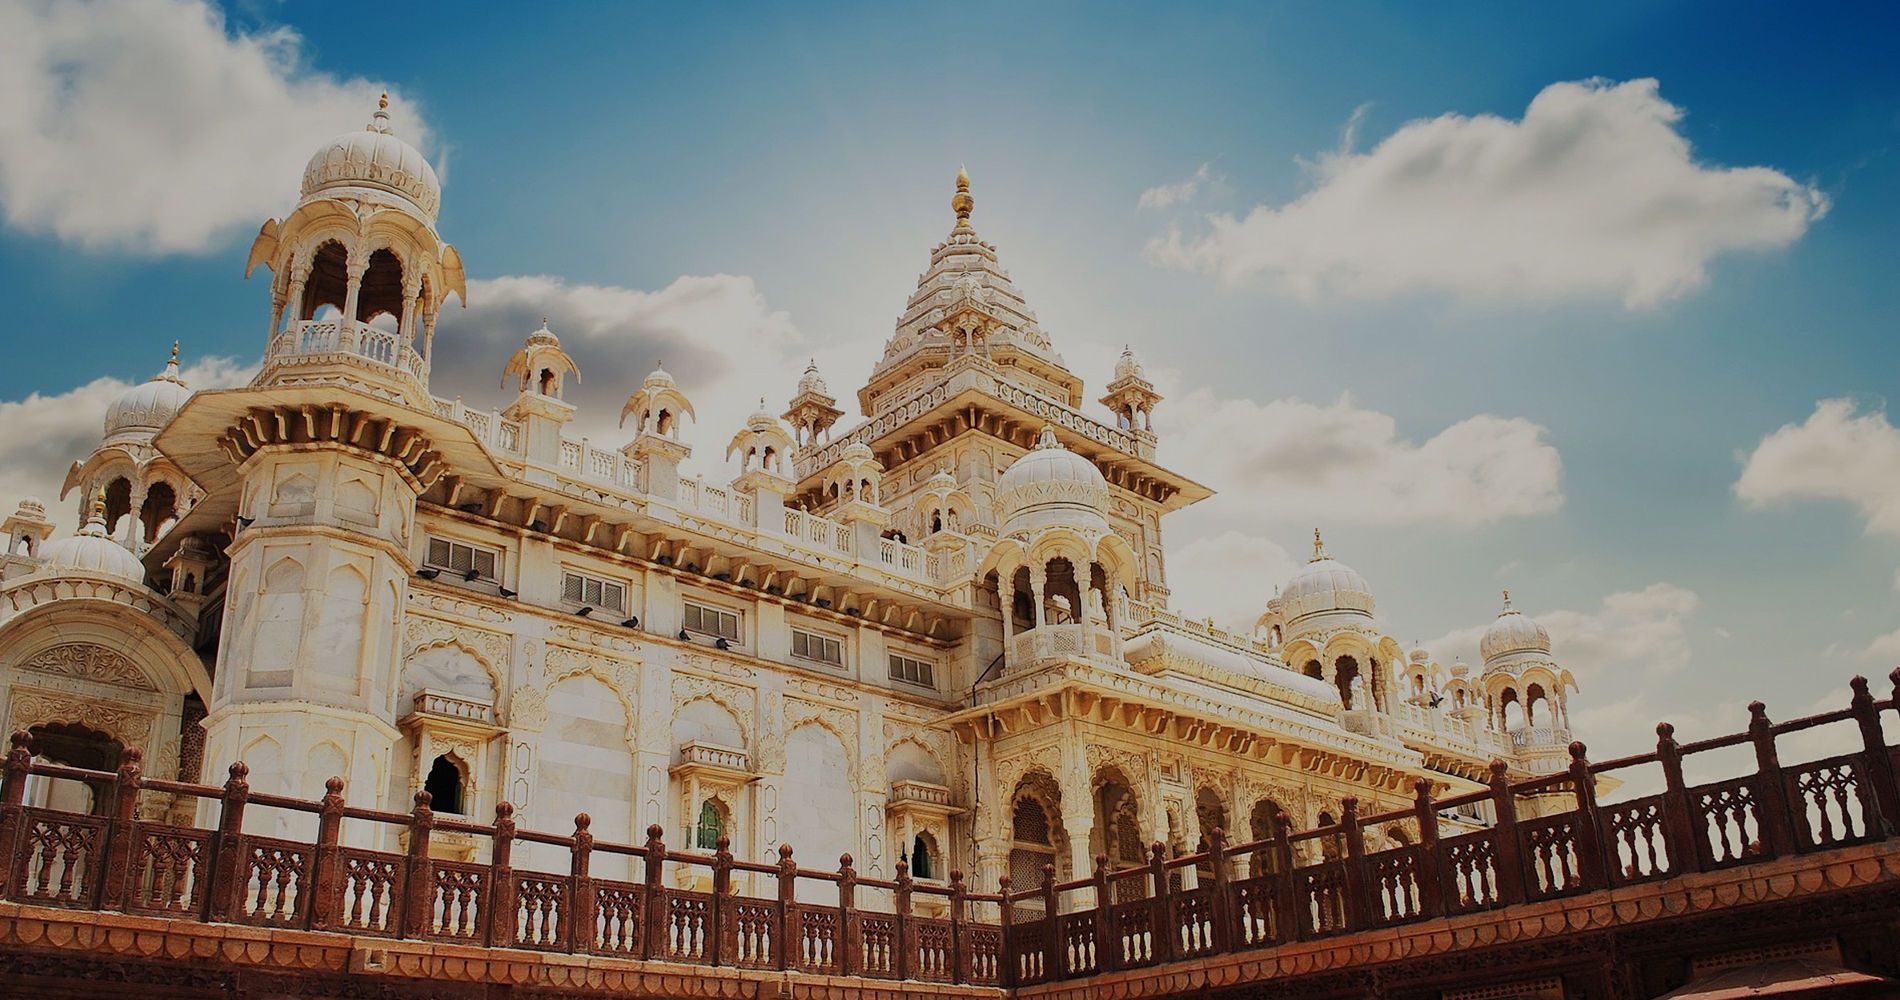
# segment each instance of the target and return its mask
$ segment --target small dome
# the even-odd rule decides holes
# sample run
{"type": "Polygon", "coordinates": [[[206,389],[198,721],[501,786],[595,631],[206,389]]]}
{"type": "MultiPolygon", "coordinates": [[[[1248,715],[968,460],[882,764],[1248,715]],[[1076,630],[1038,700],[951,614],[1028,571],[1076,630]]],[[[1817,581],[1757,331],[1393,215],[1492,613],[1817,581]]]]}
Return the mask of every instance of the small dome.
{"type": "Polygon", "coordinates": [[[559,340],[550,328],[548,320],[544,315],[540,328],[530,333],[526,339],[526,345],[531,346],[546,346],[559,347],[559,340]]]}
{"type": "Polygon", "coordinates": [[[759,407],[747,420],[747,430],[754,432],[766,432],[775,430],[783,432],[783,427],[778,417],[767,409],[765,399],[761,397],[759,407]]]}
{"type": "Polygon", "coordinates": [[[1455,678],[1463,678],[1469,675],[1470,667],[1460,657],[1452,665],[1449,669],[1451,676],[1455,678]]]}
{"type": "Polygon", "coordinates": [[[129,432],[140,432],[154,434],[168,423],[189,399],[192,393],[179,374],[178,345],[174,343],[171,357],[164,369],[146,382],[127,389],[108,408],[103,431],[107,438],[129,432]]]}
{"type": "Polygon", "coordinates": [[[15,516],[24,519],[44,519],[46,512],[46,508],[43,502],[36,497],[27,496],[21,499],[16,507],[15,516]]]}
{"type": "Polygon", "coordinates": [[[107,536],[105,524],[105,508],[103,495],[95,502],[92,514],[78,534],[48,542],[40,548],[40,555],[45,561],[41,571],[53,575],[76,573],[111,576],[142,584],[145,576],[145,566],[136,556],[107,536]]]}
{"type": "Polygon", "coordinates": [[[675,379],[663,368],[663,362],[656,363],[656,368],[645,378],[643,385],[651,388],[658,387],[671,387],[676,385],[675,379]]]}
{"type": "Polygon", "coordinates": [[[1126,379],[1141,379],[1145,377],[1142,366],[1130,347],[1126,346],[1114,368],[1114,381],[1120,381],[1126,379]]]}
{"type": "Polygon", "coordinates": [[[1375,603],[1367,582],[1359,573],[1325,553],[1320,535],[1316,529],[1314,541],[1314,556],[1288,582],[1281,596],[1282,606],[1289,620],[1330,612],[1343,611],[1369,616],[1374,613],[1375,603]]]}
{"type": "Polygon", "coordinates": [[[1429,661],[1429,653],[1422,648],[1414,648],[1408,655],[1409,662],[1419,665],[1426,665],[1429,661]]]}
{"type": "Polygon", "coordinates": [[[1480,652],[1487,670],[1502,668],[1523,659],[1548,659],[1552,649],[1549,635],[1545,628],[1535,620],[1514,608],[1506,590],[1503,607],[1495,621],[1487,628],[1480,641],[1480,652]]]}
{"type": "Polygon", "coordinates": [[[372,188],[400,196],[410,201],[431,224],[435,220],[440,203],[441,185],[436,173],[419,151],[393,134],[389,124],[388,98],[385,92],[371,120],[362,130],[346,133],[331,140],[309,160],[302,180],[301,194],[305,199],[331,189],[372,188]]]}
{"type": "Polygon", "coordinates": [[[875,459],[875,451],[861,441],[854,441],[845,448],[840,454],[840,459],[844,461],[863,461],[875,459]]]}
{"type": "Polygon", "coordinates": [[[809,393],[824,396],[829,396],[828,387],[819,370],[812,358],[796,386],[799,394],[809,393]]]}
{"type": "MultiPolygon", "coordinates": [[[[1034,448],[1013,463],[997,481],[996,496],[1008,532],[1019,517],[1047,512],[1083,513],[1106,525],[1101,513],[1107,508],[1108,489],[1105,479],[1094,463],[1062,446],[1057,439],[1052,426],[1044,425],[1034,448]]],[[[1037,518],[1054,523],[1062,518],[1037,518]]]]}

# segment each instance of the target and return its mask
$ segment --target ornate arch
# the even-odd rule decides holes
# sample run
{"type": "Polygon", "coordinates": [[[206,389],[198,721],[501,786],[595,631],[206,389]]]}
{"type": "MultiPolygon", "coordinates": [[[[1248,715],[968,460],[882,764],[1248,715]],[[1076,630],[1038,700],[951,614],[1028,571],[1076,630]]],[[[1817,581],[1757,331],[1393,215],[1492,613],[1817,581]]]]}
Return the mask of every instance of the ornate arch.
{"type": "Polygon", "coordinates": [[[849,779],[854,790],[860,783],[860,775],[856,735],[845,717],[847,713],[842,709],[820,705],[788,697],[785,701],[785,735],[788,745],[792,735],[800,728],[809,725],[817,725],[827,730],[838,740],[846,755],[849,779]]]}
{"type": "Polygon", "coordinates": [[[619,663],[602,656],[560,646],[550,646],[546,658],[544,694],[563,681],[581,675],[588,675],[606,685],[621,703],[625,720],[627,742],[630,749],[638,749],[638,708],[631,691],[637,687],[637,671],[632,665],[619,663]]]}

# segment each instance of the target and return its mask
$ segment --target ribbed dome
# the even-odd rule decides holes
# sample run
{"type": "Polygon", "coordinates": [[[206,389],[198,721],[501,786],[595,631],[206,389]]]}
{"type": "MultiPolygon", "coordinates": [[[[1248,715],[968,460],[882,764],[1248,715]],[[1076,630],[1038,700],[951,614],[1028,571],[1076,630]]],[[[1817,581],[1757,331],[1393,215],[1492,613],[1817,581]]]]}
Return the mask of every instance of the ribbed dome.
{"type": "Polygon", "coordinates": [[[829,395],[828,388],[813,359],[811,360],[797,384],[797,390],[799,394],[810,393],[823,396],[829,395]]]}
{"type": "Polygon", "coordinates": [[[1348,611],[1369,616],[1375,611],[1375,603],[1366,580],[1352,568],[1326,555],[1319,534],[1315,531],[1315,556],[1289,580],[1280,597],[1282,609],[1289,620],[1336,611],[1348,611]]]}
{"type": "Polygon", "coordinates": [[[1139,379],[1144,377],[1142,366],[1130,347],[1125,347],[1114,368],[1114,380],[1118,381],[1131,378],[1139,379]]]}
{"type": "Polygon", "coordinates": [[[388,101],[386,93],[369,123],[362,130],[339,135],[324,146],[308,161],[301,185],[301,195],[306,198],[322,191],[341,188],[372,188],[406,197],[431,223],[435,220],[440,202],[441,186],[436,173],[419,151],[393,134],[389,126],[388,101]]]}
{"type": "Polygon", "coordinates": [[[118,577],[139,585],[143,583],[145,572],[142,562],[125,548],[107,536],[104,518],[104,503],[101,499],[95,503],[93,514],[77,534],[49,542],[41,547],[40,554],[46,561],[41,571],[55,576],[75,572],[118,577]]]}
{"type": "Polygon", "coordinates": [[[1487,629],[1480,640],[1480,652],[1488,671],[1528,657],[1543,659],[1551,655],[1551,642],[1547,630],[1534,619],[1513,608],[1506,590],[1503,607],[1495,621],[1487,629]]]}
{"type": "Polygon", "coordinates": [[[1108,488],[1102,473],[1091,461],[1064,448],[1057,439],[1052,427],[1045,425],[1034,448],[1013,463],[998,480],[996,498],[1007,532],[1019,527],[1031,527],[1082,518],[1092,527],[1106,525],[1102,513],[1107,508],[1108,488]]]}
{"type": "Polygon", "coordinates": [[[108,408],[104,424],[104,435],[109,439],[122,433],[135,432],[154,434],[168,423],[189,399],[192,393],[180,377],[176,343],[165,369],[148,381],[130,388],[120,395],[108,408]]]}

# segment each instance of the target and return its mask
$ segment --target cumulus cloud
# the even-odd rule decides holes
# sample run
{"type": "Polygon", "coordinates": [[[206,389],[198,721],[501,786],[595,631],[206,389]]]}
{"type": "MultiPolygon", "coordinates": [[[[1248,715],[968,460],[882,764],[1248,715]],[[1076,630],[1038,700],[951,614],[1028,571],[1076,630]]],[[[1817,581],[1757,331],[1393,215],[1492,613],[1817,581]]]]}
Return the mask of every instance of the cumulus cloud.
{"type": "Polygon", "coordinates": [[[1152,187],[1142,192],[1138,200],[1138,208],[1159,210],[1191,202],[1210,179],[1210,164],[1202,163],[1196,171],[1184,181],[1152,187]]]}
{"type": "Polygon", "coordinates": [[[1264,496],[1276,516],[1397,524],[1433,522],[1470,526],[1554,511],[1563,504],[1561,459],[1542,426],[1525,419],[1479,414],[1450,425],[1420,444],[1401,437],[1392,416],[1360,407],[1347,395],[1328,405],[1287,398],[1266,403],[1221,397],[1200,388],[1156,411],[1158,431],[1170,445],[1170,462],[1183,469],[1204,470],[1211,484],[1227,495],[1223,503],[1257,507],[1264,496]]]}
{"type": "Polygon", "coordinates": [[[1884,665],[1889,664],[1900,666],[1900,629],[1880,635],[1872,640],[1862,652],[1863,659],[1878,661],[1884,665]]]}
{"type": "MultiPolygon", "coordinates": [[[[59,493],[70,463],[82,459],[100,442],[106,408],[132,384],[113,377],[100,377],[67,391],[53,394],[34,393],[22,399],[0,401],[0,425],[9,431],[0,438],[0,505],[10,512],[19,499],[32,496],[45,502],[63,533],[75,529],[74,516],[58,511],[59,493]]],[[[230,358],[212,357],[188,365],[180,374],[193,389],[225,388],[246,383],[256,369],[230,358]]]]}
{"type": "MultiPolygon", "coordinates": [[[[216,7],[201,0],[30,0],[0,5],[0,209],[10,225],[92,249],[154,254],[204,251],[286,209],[307,158],[328,138],[363,125],[384,85],[359,78],[344,79],[313,70],[301,59],[301,36],[286,27],[252,33],[232,29],[216,7]]],[[[396,126],[403,137],[427,150],[428,132],[415,111],[392,93],[396,126]]]]}
{"type": "Polygon", "coordinates": [[[1285,549],[1268,539],[1236,531],[1228,531],[1194,539],[1170,553],[1168,568],[1172,606],[1197,616],[1211,616],[1218,626],[1248,633],[1271,597],[1277,584],[1290,578],[1300,564],[1285,549]]]}
{"type": "Polygon", "coordinates": [[[1699,163],[1679,128],[1684,112],[1661,97],[1655,79],[1618,83],[1596,80],[1551,84],[1533,99],[1521,119],[1450,114],[1410,122],[1362,154],[1345,145],[1311,163],[1315,183],[1306,193],[1280,206],[1260,204],[1243,217],[1214,214],[1198,236],[1176,230],[1148,245],[1149,259],[1164,266],[1206,271],[1231,282],[1264,277],[1299,297],[1381,296],[1420,291],[1446,292],[1475,300],[1540,301],[1612,297],[1635,309],[1680,296],[1705,285],[1710,261],[1727,252],[1783,248],[1798,239],[1829,207],[1824,193],[1771,167],[1725,167],[1699,163]]]}
{"type": "Polygon", "coordinates": [[[1870,533],[1900,537],[1900,432],[1880,410],[1861,413],[1854,401],[1847,399],[1822,400],[1804,424],[1787,424],[1765,437],[1746,458],[1743,471],[1734,488],[1741,501],[1755,508],[1780,502],[1809,499],[1845,501],[1858,509],[1870,533]]]}

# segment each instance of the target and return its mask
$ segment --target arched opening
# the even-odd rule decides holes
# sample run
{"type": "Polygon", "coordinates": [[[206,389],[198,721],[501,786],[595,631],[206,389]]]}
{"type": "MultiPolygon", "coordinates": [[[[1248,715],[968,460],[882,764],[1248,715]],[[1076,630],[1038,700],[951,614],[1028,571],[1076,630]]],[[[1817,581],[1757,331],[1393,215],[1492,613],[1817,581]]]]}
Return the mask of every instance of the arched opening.
{"type": "MultiPolygon", "coordinates": [[[[1278,835],[1279,817],[1283,815],[1277,804],[1268,798],[1256,802],[1249,813],[1250,838],[1256,842],[1270,841],[1278,835]]],[[[1251,859],[1252,875],[1275,874],[1277,870],[1274,852],[1264,847],[1255,851],[1251,859]]]]}
{"type": "Polygon", "coordinates": [[[1388,843],[1394,847],[1402,848],[1410,845],[1410,837],[1404,827],[1398,824],[1391,824],[1385,828],[1384,833],[1388,843]]]}
{"type": "MultiPolygon", "coordinates": [[[[38,762],[96,771],[117,772],[125,748],[119,739],[79,723],[48,722],[28,728],[32,754],[38,762]]],[[[112,789],[109,783],[82,782],[43,776],[31,776],[25,792],[26,805],[86,815],[107,815],[111,808],[112,789]]]]}
{"type": "Polygon", "coordinates": [[[1349,710],[1361,707],[1356,696],[1360,672],[1358,661],[1352,655],[1342,655],[1335,660],[1334,682],[1339,691],[1342,705],[1349,710]]]}
{"type": "Polygon", "coordinates": [[[459,763],[447,754],[435,757],[422,789],[430,795],[431,807],[433,811],[460,815],[464,814],[464,772],[459,763]]]}
{"type": "Polygon", "coordinates": [[[729,823],[729,812],[723,802],[715,798],[709,798],[702,803],[694,830],[693,843],[696,848],[703,850],[717,850],[719,838],[727,835],[729,823]]]}
{"type": "MultiPolygon", "coordinates": [[[[1229,826],[1226,806],[1214,789],[1202,786],[1196,793],[1195,809],[1201,835],[1200,843],[1196,847],[1196,852],[1204,852],[1210,849],[1212,834],[1218,830],[1225,834],[1229,826]]],[[[1204,861],[1198,866],[1202,876],[1211,878],[1213,874],[1212,861],[1204,861]]]]}
{"type": "Polygon", "coordinates": [[[1084,606],[1081,601],[1080,587],[1074,565],[1065,557],[1056,557],[1048,561],[1045,566],[1044,597],[1045,601],[1044,620],[1046,624],[1070,624],[1080,621],[1084,606]]]}
{"type": "Polygon", "coordinates": [[[1523,729],[1526,723],[1525,715],[1516,689],[1507,687],[1498,694],[1497,718],[1499,727],[1508,733],[1523,729]]]}
{"type": "Polygon", "coordinates": [[[910,874],[916,879],[937,879],[934,841],[928,833],[920,832],[914,836],[909,853],[910,874]]]}
{"type": "Polygon", "coordinates": [[[399,257],[388,248],[381,248],[371,254],[358,291],[356,320],[366,323],[386,314],[400,321],[404,307],[403,284],[403,266],[399,257]]]}
{"type": "Polygon", "coordinates": [[[112,480],[105,489],[105,506],[106,529],[109,534],[115,534],[121,518],[131,512],[131,482],[125,477],[121,476],[112,480]]]}
{"type": "Polygon", "coordinates": [[[1302,669],[1302,673],[1306,676],[1315,679],[1323,679],[1323,668],[1321,664],[1318,660],[1309,660],[1302,669]]]}
{"type": "MultiPolygon", "coordinates": [[[[1140,866],[1147,860],[1140,829],[1138,805],[1129,781],[1118,769],[1108,768],[1096,776],[1094,832],[1091,847],[1094,854],[1107,855],[1109,870],[1140,866]]],[[[1146,896],[1146,885],[1139,879],[1127,879],[1116,882],[1116,902],[1142,898],[1146,896]]]]}
{"type": "Polygon", "coordinates": [[[1536,727],[1538,718],[1538,707],[1540,703],[1544,704],[1546,723],[1549,716],[1549,703],[1547,695],[1541,684],[1533,683],[1527,687],[1524,700],[1525,722],[1526,727],[1536,727]]]}
{"type": "Polygon", "coordinates": [[[177,516],[177,494],[169,482],[159,481],[150,485],[140,512],[140,520],[144,529],[142,539],[147,544],[155,541],[165,526],[177,516]]]}
{"type": "Polygon", "coordinates": [[[538,391],[541,395],[559,397],[556,388],[556,378],[552,369],[542,368],[537,379],[538,391]]]}
{"type": "Polygon", "coordinates": [[[305,277],[303,300],[297,304],[296,319],[309,320],[316,318],[320,308],[330,306],[340,311],[346,302],[348,289],[348,250],[338,241],[325,241],[311,258],[305,277]]]}
{"type": "Polygon", "coordinates": [[[1013,575],[1012,591],[1013,597],[1010,612],[1012,616],[1012,629],[1018,632],[1035,627],[1035,610],[1032,590],[1030,584],[1030,571],[1028,567],[1019,567],[1013,575]]]}
{"type": "MultiPolygon", "coordinates": [[[[1059,824],[1060,806],[1060,789],[1046,773],[1037,772],[1024,777],[1014,790],[1010,814],[1011,847],[1008,872],[1014,889],[1031,888],[1042,885],[1045,867],[1053,866],[1058,880],[1065,875],[1056,849],[1062,835],[1059,824]]],[[[1018,911],[1030,916],[1039,916],[1042,911],[1041,899],[1030,899],[1017,903],[1018,911]]]]}

